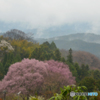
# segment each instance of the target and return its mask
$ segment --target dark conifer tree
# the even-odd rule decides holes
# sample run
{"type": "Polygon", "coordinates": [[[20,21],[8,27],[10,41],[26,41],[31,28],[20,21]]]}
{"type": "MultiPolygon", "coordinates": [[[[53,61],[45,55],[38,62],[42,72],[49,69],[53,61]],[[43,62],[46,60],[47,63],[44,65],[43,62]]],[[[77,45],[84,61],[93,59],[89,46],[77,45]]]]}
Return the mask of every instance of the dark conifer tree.
{"type": "Polygon", "coordinates": [[[51,51],[52,50],[56,50],[57,48],[54,42],[52,41],[51,45],[50,46],[51,51]]]}
{"type": "Polygon", "coordinates": [[[72,53],[72,49],[70,47],[69,54],[67,57],[67,61],[71,63],[73,63],[72,53]]]}
{"type": "Polygon", "coordinates": [[[56,61],[60,61],[61,59],[61,54],[58,48],[57,50],[56,48],[55,53],[55,59],[56,61]]]}
{"type": "Polygon", "coordinates": [[[64,57],[62,57],[61,60],[63,62],[65,62],[66,61],[64,57]]]}

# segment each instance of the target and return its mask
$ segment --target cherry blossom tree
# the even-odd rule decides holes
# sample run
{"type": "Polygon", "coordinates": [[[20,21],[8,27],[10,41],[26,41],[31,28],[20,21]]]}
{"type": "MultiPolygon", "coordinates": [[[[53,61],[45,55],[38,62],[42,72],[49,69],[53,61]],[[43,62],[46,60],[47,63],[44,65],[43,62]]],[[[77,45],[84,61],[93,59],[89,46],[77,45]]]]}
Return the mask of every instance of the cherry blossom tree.
{"type": "Polygon", "coordinates": [[[52,60],[46,61],[41,61],[34,59],[24,59],[20,62],[16,62],[18,63],[13,64],[10,66],[6,76],[0,82],[0,92],[4,91],[2,90],[6,90],[9,92],[6,94],[13,93],[19,93],[17,92],[21,91],[21,94],[26,95],[34,95],[36,91],[39,95],[39,93],[42,93],[48,89],[55,90],[53,89],[57,90],[57,88],[59,88],[65,85],[70,85],[75,83],[75,77],[72,76],[72,74],[69,69],[68,65],[64,64],[64,63],[52,60]]]}

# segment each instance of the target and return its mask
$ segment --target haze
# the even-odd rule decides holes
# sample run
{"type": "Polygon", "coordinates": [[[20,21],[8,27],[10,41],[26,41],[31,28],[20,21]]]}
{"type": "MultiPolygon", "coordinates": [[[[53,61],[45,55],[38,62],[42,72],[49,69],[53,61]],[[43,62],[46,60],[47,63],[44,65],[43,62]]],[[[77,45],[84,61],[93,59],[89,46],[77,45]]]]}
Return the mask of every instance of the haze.
{"type": "Polygon", "coordinates": [[[74,33],[91,33],[100,34],[100,10],[99,12],[100,6],[100,1],[98,0],[58,0],[0,0],[0,32],[7,31],[11,29],[16,28],[25,31],[27,30],[31,32],[35,32],[35,37],[48,37],[59,36],[74,33]],[[37,31],[32,31],[35,30],[37,31]]]}

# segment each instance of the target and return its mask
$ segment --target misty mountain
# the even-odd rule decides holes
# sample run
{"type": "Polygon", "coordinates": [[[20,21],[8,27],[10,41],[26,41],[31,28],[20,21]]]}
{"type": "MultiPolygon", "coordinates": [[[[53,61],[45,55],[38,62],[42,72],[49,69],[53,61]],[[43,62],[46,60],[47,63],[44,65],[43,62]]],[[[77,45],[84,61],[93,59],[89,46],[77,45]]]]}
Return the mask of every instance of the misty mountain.
{"type": "Polygon", "coordinates": [[[73,34],[61,36],[52,38],[45,39],[41,38],[37,38],[37,39],[39,42],[40,43],[45,42],[43,41],[48,41],[61,40],[67,41],[78,40],[82,40],[86,42],[95,43],[100,43],[100,35],[95,34],[91,33],[76,33],[78,34],[73,34]]]}
{"type": "Polygon", "coordinates": [[[45,29],[45,27],[43,28],[38,27],[34,28],[30,27],[31,26],[27,23],[17,22],[8,22],[0,21],[0,32],[4,32],[8,31],[12,29],[16,29],[21,30],[26,33],[30,33],[28,32],[34,33],[34,38],[49,38],[58,36],[67,35],[69,34],[81,32],[82,34],[82,32],[84,33],[88,31],[86,30],[91,30],[90,26],[89,24],[84,22],[85,23],[79,23],[67,24],[55,26],[46,27],[45,29]]]}
{"type": "Polygon", "coordinates": [[[91,33],[92,34],[88,33],[89,34],[83,33],[78,33],[76,34],[71,34],[69,35],[56,37],[47,39],[39,38],[41,39],[36,39],[38,43],[39,42],[41,44],[46,41],[50,42],[50,44],[53,40],[54,41],[56,45],[59,49],[63,49],[68,50],[71,48],[74,50],[79,51],[77,50],[89,52],[95,55],[100,58],[100,35],[96,35],[91,33]]]}

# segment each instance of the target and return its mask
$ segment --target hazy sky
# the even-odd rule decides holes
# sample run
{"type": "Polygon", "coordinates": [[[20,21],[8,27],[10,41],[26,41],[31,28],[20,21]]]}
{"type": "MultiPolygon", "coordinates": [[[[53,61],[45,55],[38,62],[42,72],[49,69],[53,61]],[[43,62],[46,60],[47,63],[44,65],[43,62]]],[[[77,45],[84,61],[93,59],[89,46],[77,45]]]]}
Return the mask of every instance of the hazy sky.
{"type": "MultiPolygon", "coordinates": [[[[80,23],[87,23],[89,24],[91,28],[87,29],[86,30],[85,32],[99,33],[100,31],[100,0],[0,0],[0,21],[1,21],[9,23],[23,23],[20,25],[24,26],[27,25],[27,27],[25,28],[32,29],[36,28],[38,29],[38,33],[37,34],[41,36],[43,34],[42,31],[51,27],[57,27],[64,25],[68,25],[70,26],[75,24],[76,22],[76,25],[80,23]]],[[[79,26],[77,26],[76,28],[78,31],[79,27],[79,26]]]]}

